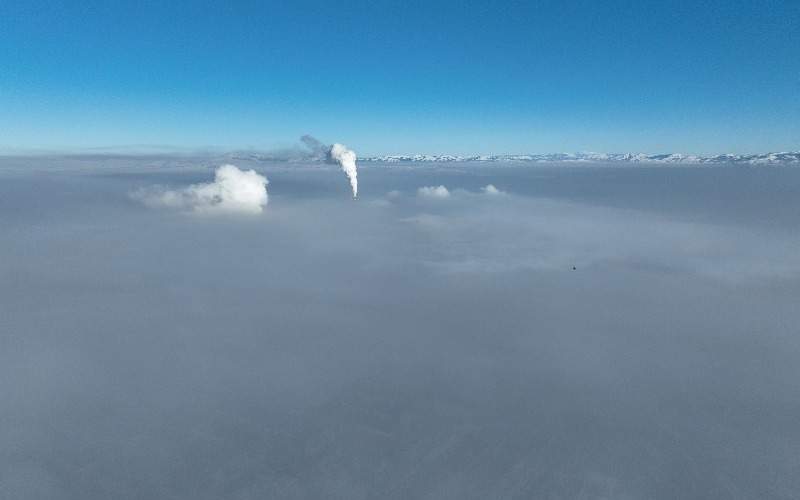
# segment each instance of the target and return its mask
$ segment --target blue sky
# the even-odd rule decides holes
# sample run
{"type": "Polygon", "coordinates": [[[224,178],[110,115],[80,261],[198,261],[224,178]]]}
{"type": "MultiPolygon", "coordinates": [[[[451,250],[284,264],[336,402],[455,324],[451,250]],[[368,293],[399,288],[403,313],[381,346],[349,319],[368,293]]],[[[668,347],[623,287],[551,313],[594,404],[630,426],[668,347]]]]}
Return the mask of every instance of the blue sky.
{"type": "Polygon", "coordinates": [[[11,0],[0,3],[0,150],[63,149],[149,145],[189,148],[270,148],[290,145],[307,132],[327,141],[343,141],[362,154],[399,153],[531,153],[564,151],[751,152],[800,149],[800,1],[517,1],[183,2],[46,2],[11,0]]]}

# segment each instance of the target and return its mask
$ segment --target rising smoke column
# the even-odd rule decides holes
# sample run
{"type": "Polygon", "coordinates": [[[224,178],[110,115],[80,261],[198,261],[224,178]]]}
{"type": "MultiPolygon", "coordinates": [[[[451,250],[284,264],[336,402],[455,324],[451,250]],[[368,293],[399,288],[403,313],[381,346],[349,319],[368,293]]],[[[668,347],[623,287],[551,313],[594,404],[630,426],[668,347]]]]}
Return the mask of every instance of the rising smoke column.
{"type": "Polygon", "coordinates": [[[340,143],[336,143],[331,146],[329,153],[330,158],[337,162],[347,176],[350,182],[352,190],[353,198],[357,198],[358,190],[357,172],[356,161],[356,153],[340,143]]]}
{"type": "Polygon", "coordinates": [[[304,135],[300,139],[303,144],[311,150],[313,159],[325,159],[326,162],[338,164],[346,174],[350,182],[354,199],[357,198],[358,188],[356,160],[357,158],[355,152],[343,145],[338,143],[328,146],[312,136],[308,135],[304,135]]]}

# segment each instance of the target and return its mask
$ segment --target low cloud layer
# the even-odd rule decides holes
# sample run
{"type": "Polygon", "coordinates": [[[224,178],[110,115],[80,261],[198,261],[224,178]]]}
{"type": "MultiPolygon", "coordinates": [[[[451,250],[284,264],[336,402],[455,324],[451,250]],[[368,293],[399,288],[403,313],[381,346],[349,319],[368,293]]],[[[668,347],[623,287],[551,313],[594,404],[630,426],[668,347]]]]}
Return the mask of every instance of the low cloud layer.
{"type": "Polygon", "coordinates": [[[357,204],[342,196],[344,179],[338,167],[237,162],[239,169],[221,169],[217,179],[204,166],[218,163],[147,165],[148,159],[0,160],[0,498],[25,499],[366,499],[607,498],[622,499],[727,498],[794,499],[800,487],[796,453],[800,446],[800,342],[798,338],[800,169],[692,168],[650,169],[460,165],[434,166],[367,166],[360,174],[369,187],[357,204]],[[139,199],[155,207],[191,213],[217,213],[231,207],[259,207],[265,172],[274,190],[268,217],[174,217],[130,203],[127,194],[141,186],[164,185],[139,199]],[[243,177],[252,181],[255,203],[229,194],[243,177]],[[417,196],[419,186],[448,189],[445,201],[417,196]],[[510,191],[498,197],[488,183],[510,191]]]}
{"type": "Polygon", "coordinates": [[[133,193],[133,197],[150,207],[170,209],[201,214],[260,214],[268,203],[267,178],[252,170],[243,171],[232,165],[223,165],[216,169],[214,182],[197,184],[176,190],[165,189],[160,187],[146,188],[133,193]]]}
{"type": "Polygon", "coordinates": [[[396,199],[393,203],[417,210],[409,215],[405,209],[399,221],[425,236],[421,240],[417,234],[409,239],[422,242],[428,252],[426,263],[433,269],[445,272],[489,273],[525,269],[544,271],[569,269],[573,267],[599,269],[632,266],[653,271],[702,276],[727,283],[770,280],[795,279],[800,275],[800,257],[794,249],[800,245],[800,240],[795,236],[763,232],[757,229],[683,221],[657,214],[555,200],[539,199],[509,195],[502,192],[481,194],[456,189],[441,197],[434,194],[436,188],[423,188],[419,195],[427,199],[448,199],[447,203],[415,203],[413,199],[396,199]],[[498,197],[503,197],[503,203],[495,203],[498,197]]]}

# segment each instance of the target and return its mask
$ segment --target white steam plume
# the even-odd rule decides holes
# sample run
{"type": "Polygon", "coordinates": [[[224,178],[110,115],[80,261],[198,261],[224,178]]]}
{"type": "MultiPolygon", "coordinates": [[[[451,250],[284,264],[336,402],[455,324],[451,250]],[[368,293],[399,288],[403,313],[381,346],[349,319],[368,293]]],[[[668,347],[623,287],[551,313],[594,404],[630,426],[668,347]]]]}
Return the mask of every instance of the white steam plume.
{"type": "Polygon", "coordinates": [[[320,159],[324,156],[325,160],[330,163],[334,163],[338,164],[347,176],[350,182],[352,190],[353,198],[357,198],[358,192],[357,170],[356,161],[357,157],[355,153],[342,144],[338,143],[328,146],[312,136],[308,135],[304,135],[300,139],[303,143],[311,152],[312,158],[316,159],[320,159]]]}
{"type": "Polygon", "coordinates": [[[259,174],[253,170],[243,171],[232,165],[222,165],[215,172],[215,180],[210,183],[195,184],[178,190],[167,190],[158,186],[133,192],[132,197],[151,207],[158,208],[166,208],[205,214],[260,214],[268,202],[267,186],[268,182],[266,177],[259,174]]]}
{"type": "Polygon", "coordinates": [[[336,143],[331,146],[329,153],[330,158],[338,163],[348,178],[350,182],[352,190],[353,198],[357,198],[358,192],[357,170],[356,163],[356,153],[340,143],[336,143]]]}

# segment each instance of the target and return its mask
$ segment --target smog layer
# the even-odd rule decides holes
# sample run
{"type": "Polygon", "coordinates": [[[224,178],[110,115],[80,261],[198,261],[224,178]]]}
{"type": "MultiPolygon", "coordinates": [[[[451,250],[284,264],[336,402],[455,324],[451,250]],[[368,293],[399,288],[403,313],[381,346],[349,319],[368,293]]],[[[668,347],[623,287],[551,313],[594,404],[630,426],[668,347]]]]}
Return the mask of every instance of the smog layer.
{"type": "Polygon", "coordinates": [[[735,166],[650,168],[615,165],[590,166],[363,163],[349,171],[355,152],[324,144],[319,154],[335,163],[126,157],[2,158],[0,168],[0,498],[80,499],[447,498],[793,498],[800,489],[800,382],[799,298],[800,294],[800,168],[735,166]]]}

